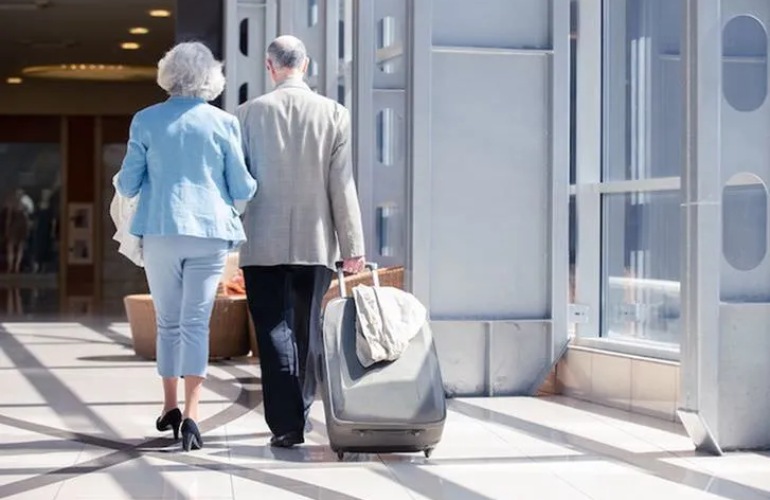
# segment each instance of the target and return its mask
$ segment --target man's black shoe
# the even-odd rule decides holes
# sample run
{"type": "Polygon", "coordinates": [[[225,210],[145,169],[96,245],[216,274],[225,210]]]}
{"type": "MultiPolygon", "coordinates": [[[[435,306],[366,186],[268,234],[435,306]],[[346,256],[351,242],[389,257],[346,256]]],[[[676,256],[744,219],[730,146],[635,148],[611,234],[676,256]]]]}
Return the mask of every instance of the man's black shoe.
{"type": "Polygon", "coordinates": [[[304,437],[302,433],[296,432],[292,432],[277,436],[271,437],[270,444],[272,447],[285,448],[291,448],[299,444],[304,443],[304,437]]]}

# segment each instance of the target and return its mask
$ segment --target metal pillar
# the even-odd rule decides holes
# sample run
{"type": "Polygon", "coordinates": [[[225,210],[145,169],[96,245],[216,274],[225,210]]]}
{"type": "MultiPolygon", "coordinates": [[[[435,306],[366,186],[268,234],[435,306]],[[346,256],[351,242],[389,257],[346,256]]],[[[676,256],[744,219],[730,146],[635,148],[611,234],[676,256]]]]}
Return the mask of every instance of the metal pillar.
{"type": "Polygon", "coordinates": [[[228,84],[224,96],[224,108],[232,112],[241,103],[259,96],[271,90],[271,85],[264,64],[264,59],[268,44],[279,34],[292,34],[305,41],[311,62],[307,78],[308,84],[318,92],[336,99],[337,89],[338,62],[337,58],[338,46],[337,34],[339,15],[339,0],[222,0],[224,7],[224,37],[225,71],[228,84]]]}
{"type": "Polygon", "coordinates": [[[568,258],[569,96],[570,5],[568,1],[497,0],[485,2],[484,9],[463,0],[422,0],[410,2],[411,68],[409,94],[410,150],[410,282],[413,292],[428,306],[448,392],[455,395],[513,395],[534,394],[567,345],[568,258]]]}
{"type": "Polygon", "coordinates": [[[682,310],[683,335],[681,349],[681,408],[678,414],[698,449],[718,454],[722,453],[715,434],[718,426],[718,403],[717,399],[719,327],[719,276],[714,272],[720,260],[719,227],[720,216],[719,159],[718,91],[720,52],[720,39],[713,36],[713,29],[719,18],[719,0],[685,0],[685,23],[682,40],[682,52],[685,75],[685,109],[684,162],[682,177],[684,243],[683,247],[682,310]]]}
{"type": "Polygon", "coordinates": [[[264,63],[265,55],[269,42],[277,36],[277,0],[224,0],[224,26],[225,72],[227,83],[224,95],[224,108],[230,112],[234,112],[237,106],[270,90],[270,84],[264,63]]]}
{"type": "MultiPolygon", "coordinates": [[[[736,110],[724,92],[725,72],[734,61],[722,52],[725,28],[732,19],[742,16],[766,25],[759,38],[766,40],[766,27],[770,20],[770,7],[766,2],[750,0],[686,0],[685,30],[683,38],[686,108],[685,159],[682,182],[685,243],[683,250],[683,340],[681,348],[681,397],[679,415],[697,448],[715,454],[738,449],[760,449],[770,447],[770,365],[766,359],[770,348],[770,305],[767,281],[768,257],[766,252],[755,265],[740,270],[728,259],[723,241],[723,213],[734,215],[725,204],[725,191],[735,176],[749,174],[759,179],[754,186],[762,186],[766,200],[770,171],[764,140],[770,128],[767,118],[770,105],[766,102],[753,109],[736,110]]],[[[739,90],[749,93],[752,83],[751,78],[742,78],[739,90]]],[[[751,219],[742,213],[738,224],[751,225],[751,219]]],[[[762,221],[766,221],[767,204],[759,209],[762,221]]],[[[761,227],[747,235],[766,234],[766,228],[761,227]]]]}
{"type": "Polygon", "coordinates": [[[408,0],[379,0],[375,2],[356,2],[354,6],[355,31],[355,56],[352,62],[354,75],[355,157],[367,244],[367,255],[384,266],[401,266],[406,264],[408,205],[407,201],[408,181],[407,131],[410,120],[407,114],[407,82],[410,65],[408,50],[408,0]]]}

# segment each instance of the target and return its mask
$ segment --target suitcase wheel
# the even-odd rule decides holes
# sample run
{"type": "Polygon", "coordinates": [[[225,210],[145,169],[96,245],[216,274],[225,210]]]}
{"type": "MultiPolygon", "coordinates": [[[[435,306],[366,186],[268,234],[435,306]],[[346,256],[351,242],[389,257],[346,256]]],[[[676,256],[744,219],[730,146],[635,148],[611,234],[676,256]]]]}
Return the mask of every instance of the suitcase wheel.
{"type": "Polygon", "coordinates": [[[426,458],[430,458],[434,450],[434,448],[429,448],[423,451],[426,458]]]}
{"type": "Polygon", "coordinates": [[[342,451],[337,451],[337,457],[339,461],[342,461],[344,458],[345,453],[342,451]]]}

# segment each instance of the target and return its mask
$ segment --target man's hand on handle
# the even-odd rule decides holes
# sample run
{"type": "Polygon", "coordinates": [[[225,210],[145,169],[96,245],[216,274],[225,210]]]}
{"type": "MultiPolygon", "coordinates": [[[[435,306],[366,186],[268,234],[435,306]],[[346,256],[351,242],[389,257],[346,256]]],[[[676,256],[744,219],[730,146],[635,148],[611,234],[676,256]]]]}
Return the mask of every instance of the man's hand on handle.
{"type": "Polygon", "coordinates": [[[359,257],[355,257],[343,260],[342,271],[349,274],[356,274],[361,272],[364,270],[366,261],[364,255],[359,257]]]}

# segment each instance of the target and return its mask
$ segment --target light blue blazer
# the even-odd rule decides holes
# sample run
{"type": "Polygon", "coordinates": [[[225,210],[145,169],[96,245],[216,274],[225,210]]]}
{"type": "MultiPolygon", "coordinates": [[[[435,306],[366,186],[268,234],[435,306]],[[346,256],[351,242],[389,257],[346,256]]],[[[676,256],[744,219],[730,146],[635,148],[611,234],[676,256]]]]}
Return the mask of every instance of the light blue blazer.
{"type": "Polygon", "coordinates": [[[256,192],[257,184],[246,167],[242,149],[240,125],[235,117],[207,103],[202,99],[186,97],[171,97],[166,101],[141,110],[134,116],[131,124],[127,152],[119,172],[116,186],[119,193],[129,198],[140,196],[136,212],[129,232],[137,236],[154,235],[179,235],[227,240],[237,245],[246,240],[244,230],[233,200],[250,200],[256,192]]]}

